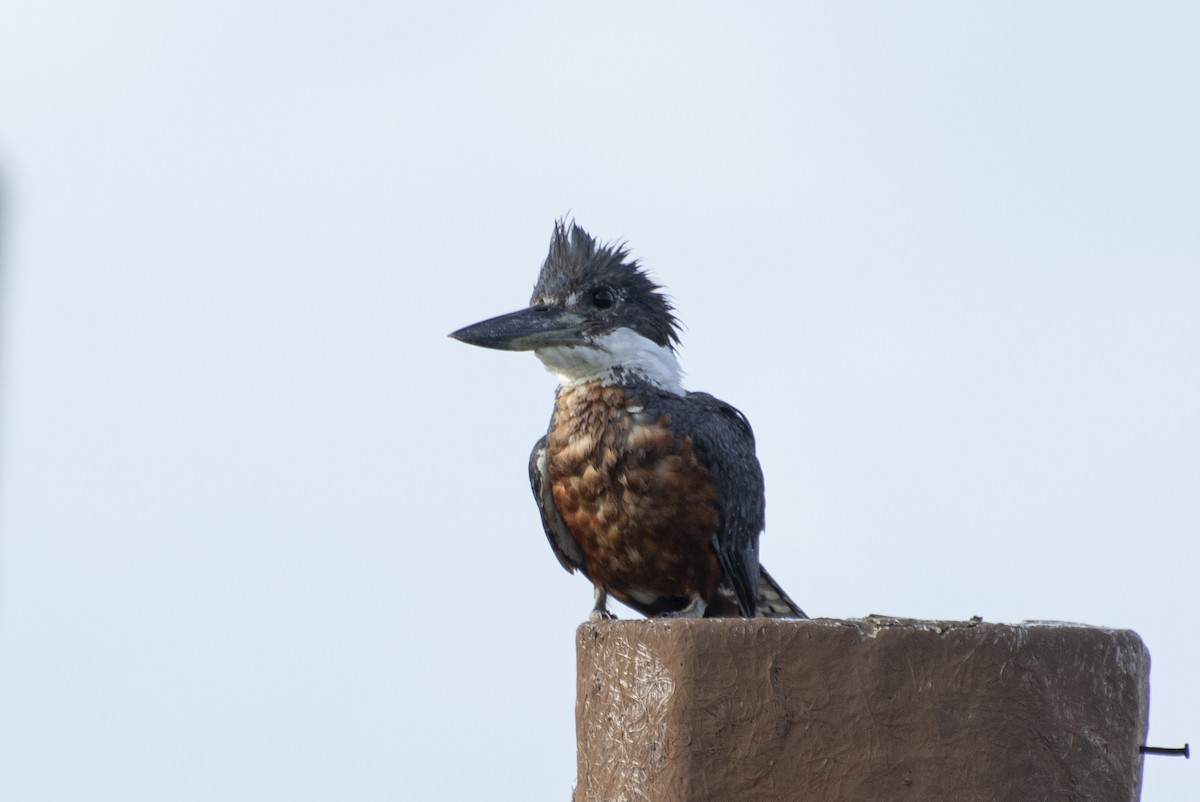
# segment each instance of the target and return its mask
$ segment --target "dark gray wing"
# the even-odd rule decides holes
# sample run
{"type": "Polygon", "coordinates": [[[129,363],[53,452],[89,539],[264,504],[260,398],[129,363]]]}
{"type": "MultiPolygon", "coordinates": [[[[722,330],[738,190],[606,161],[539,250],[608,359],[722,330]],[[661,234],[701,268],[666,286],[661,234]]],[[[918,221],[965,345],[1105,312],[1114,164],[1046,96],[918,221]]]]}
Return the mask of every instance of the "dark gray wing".
{"type": "Polygon", "coordinates": [[[556,557],[566,570],[570,573],[583,568],[583,558],[580,548],[562,519],[553,502],[551,491],[546,472],[546,459],[547,437],[543,436],[534,446],[529,462],[529,473],[532,490],[540,512],[545,532],[556,557]]]}
{"type": "Polygon", "coordinates": [[[750,618],[755,615],[759,578],[759,536],[764,527],[765,513],[764,481],[756,454],[753,432],[745,416],[734,407],[705,393],[688,393],[687,413],[673,420],[673,427],[691,437],[697,456],[709,470],[717,487],[721,524],[713,545],[725,576],[732,586],[742,615],[750,618]]]}

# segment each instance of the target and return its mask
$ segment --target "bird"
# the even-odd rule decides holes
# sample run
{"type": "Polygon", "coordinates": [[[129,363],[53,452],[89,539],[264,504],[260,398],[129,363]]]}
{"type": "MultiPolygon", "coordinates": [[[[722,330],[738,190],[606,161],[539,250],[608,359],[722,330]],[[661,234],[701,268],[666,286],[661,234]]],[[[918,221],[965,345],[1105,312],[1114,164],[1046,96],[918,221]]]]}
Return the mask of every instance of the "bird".
{"type": "Polygon", "coordinates": [[[580,571],[593,585],[592,622],[616,618],[607,606],[610,595],[644,616],[677,618],[758,617],[808,618],[759,563],[759,539],[764,527],[764,481],[749,420],[738,409],[706,393],[685,391],[677,351],[681,328],[671,301],[622,242],[600,243],[575,222],[558,219],[527,308],[469,325],[449,334],[460,342],[491,349],[532,352],[559,379],[548,431],[534,444],[527,469],[545,533],[557,559],[568,572],[580,571]]]}

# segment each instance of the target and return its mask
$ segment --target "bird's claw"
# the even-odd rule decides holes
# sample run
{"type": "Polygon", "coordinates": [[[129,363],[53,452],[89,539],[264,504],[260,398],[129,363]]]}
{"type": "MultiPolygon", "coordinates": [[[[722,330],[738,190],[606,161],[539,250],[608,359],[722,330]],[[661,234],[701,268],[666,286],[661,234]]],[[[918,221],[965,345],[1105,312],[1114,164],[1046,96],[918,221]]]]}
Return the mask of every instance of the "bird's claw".
{"type": "Polygon", "coordinates": [[[681,610],[661,613],[656,617],[665,618],[679,619],[690,618],[702,618],[707,606],[703,599],[697,598],[681,610]]]}

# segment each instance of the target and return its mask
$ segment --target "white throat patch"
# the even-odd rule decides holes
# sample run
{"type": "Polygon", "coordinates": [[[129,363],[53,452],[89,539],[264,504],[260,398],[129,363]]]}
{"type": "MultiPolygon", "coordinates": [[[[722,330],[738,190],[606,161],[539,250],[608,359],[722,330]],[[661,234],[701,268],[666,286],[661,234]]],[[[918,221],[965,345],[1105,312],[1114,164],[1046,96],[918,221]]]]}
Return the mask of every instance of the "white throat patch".
{"type": "Polygon", "coordinates": [[[658,387],[678,395],[683,395],[682,380],[683,372],[672,350],[659,345],[629,328],[621,328],[577,346],[558,346],[536,350],[535,354],[549,371],[557,375],[561,385],[568,386],[599,380],[605,383],[616,383],[618,370],[639,375],[658,387]]]}

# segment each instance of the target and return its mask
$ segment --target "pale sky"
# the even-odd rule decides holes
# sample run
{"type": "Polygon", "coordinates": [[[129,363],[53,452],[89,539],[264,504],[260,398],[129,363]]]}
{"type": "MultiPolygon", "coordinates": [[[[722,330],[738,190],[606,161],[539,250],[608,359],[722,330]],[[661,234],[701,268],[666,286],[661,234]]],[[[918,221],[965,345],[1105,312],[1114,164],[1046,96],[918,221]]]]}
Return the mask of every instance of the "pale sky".
{"type": "MultiPolygon", "coordinates": [[[[562,572],[546,542],[526,480],[526,456],[550,418],[554,380],[531,355],[487,352],[446,339],[451,329],[525,305],[556,217],[569,213],[601,240],[624,240],[674,298],[684,329],[686,384],[734,403],[754,424],[768,488],[763,563],[810,615],[1064,620],[1137,630],[1153,655],[1150,744],[1200,741],[1199,651],[1192,633],[1200,581],[1200,7],[1192,3],[808,4],[169,2],[7,0],[0,12],[0,181],[3,185],[0,422],[0,800],[568,799],[574,776],[574,631],[592,605],[587,580],[562,572]]],[[[1144,801],[1200,798],[1200,774],[1184,760],[1147,758],[1144,801]]]]}

